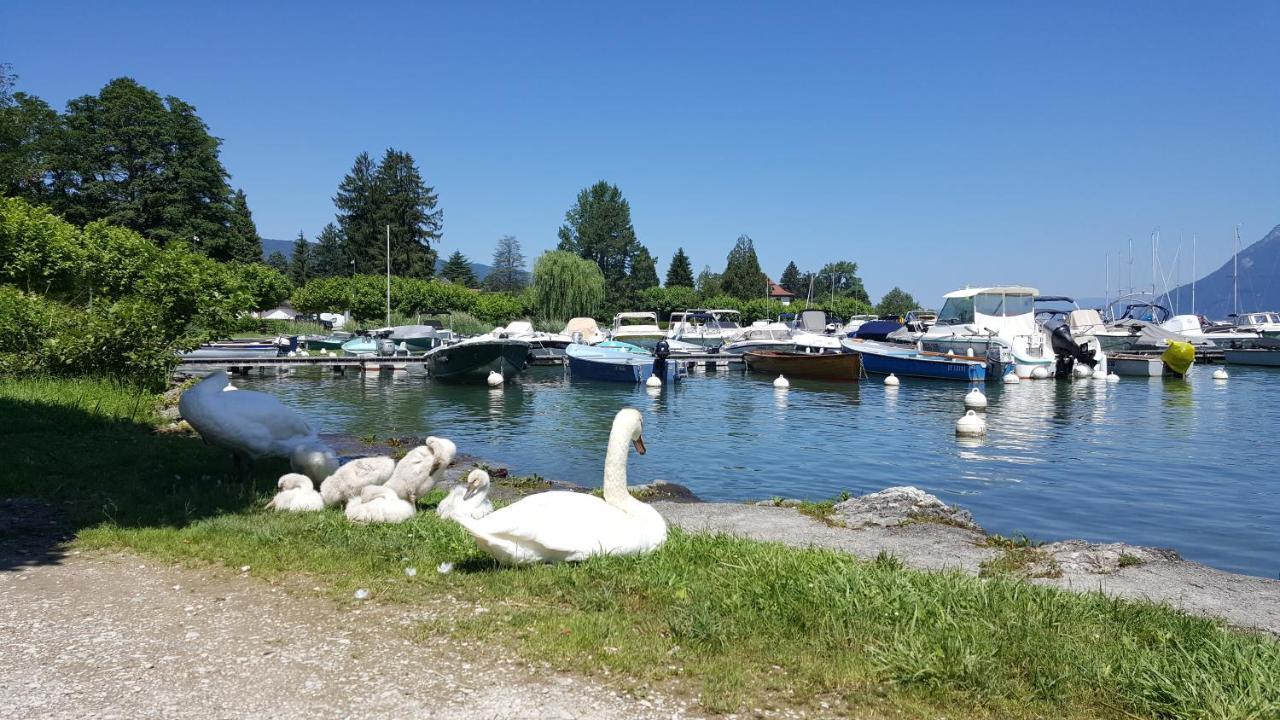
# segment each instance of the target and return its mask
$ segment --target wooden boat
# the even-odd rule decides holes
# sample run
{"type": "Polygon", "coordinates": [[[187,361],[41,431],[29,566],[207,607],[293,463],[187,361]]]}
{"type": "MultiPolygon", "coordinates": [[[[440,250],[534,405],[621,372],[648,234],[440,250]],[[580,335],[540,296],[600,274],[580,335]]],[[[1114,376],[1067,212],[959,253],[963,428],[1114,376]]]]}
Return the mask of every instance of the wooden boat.
{"type": "Polygon", "coordinates": [[[944,353],[917,350],[911,347],[890,345],[881,343],[848,339],[842,343],[845,348],[861,355],[862,365],[866,372],[879,374],[976,382],[986,380],[986,358],[961,357],[944,353]]]}
{"type": "Polygon", "coordinates": [[[857,353],[810,353],[759,351],[744,353],[742,357],[748,369],[754,372],[789,377],[844,381],[858,381],[862,372],[861,356],[857,353]]]}
{"type": "Polygon", "coordinates": [[[635,383],[645,382],[656,370],[664,384],[679,381],[684,374],[681,364],[673,359],[666,359],[659,364],[654,356],[640,347],[619,341],[611,341],[592,346],[576,343],[566,346],[565,353],[572,378],[580,379],[635,383]]]}
{"type": "Polygon", "coordinates": [[[432,378],[446,382],[485,384],[490,372],[499,372],[506,381],[526,368],[530,347],[528,342],[483,335],[451,345],[437,347],[425,354],[429,374],[432,378]]]}

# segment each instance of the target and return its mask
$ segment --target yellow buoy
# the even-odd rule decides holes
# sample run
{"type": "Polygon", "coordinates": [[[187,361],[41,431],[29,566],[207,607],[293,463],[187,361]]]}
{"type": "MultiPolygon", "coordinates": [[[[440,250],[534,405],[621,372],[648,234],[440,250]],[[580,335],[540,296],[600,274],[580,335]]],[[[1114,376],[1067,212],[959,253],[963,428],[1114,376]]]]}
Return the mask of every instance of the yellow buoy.
{"type": "Polygon", "coordinates": [[[1161,357],[1164,364],[1172,371],[1180,376],[1185,376],[1195,361],[1195,349],[1190,343],[1178,341],[1171,341],[1161,357]]]}

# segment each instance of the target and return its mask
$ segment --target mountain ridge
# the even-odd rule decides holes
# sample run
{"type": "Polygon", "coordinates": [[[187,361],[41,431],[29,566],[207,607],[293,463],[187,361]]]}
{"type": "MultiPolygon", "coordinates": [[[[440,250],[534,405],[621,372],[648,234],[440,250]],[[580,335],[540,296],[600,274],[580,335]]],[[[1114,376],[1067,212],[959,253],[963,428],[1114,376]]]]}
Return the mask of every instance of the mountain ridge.
{"type": "MultiPolygon", "coordinates": [[[[1233,290],[1233,260],[1238,262],[1238,283],[1239,313],[1280,310],[1280,225],[1276,225],[1259,240],[1241,249],[1236,256],[1228,260],[1220,267],[1195,281],[1195,313],[1214,319],[1223,319],[1236,311],[1233,290]]],[[[1192,283],[1187,283],[1172,290],[1161,297],[1164,305],[1183,313],[1190,313],[1192,309],[1192,283]]]]}

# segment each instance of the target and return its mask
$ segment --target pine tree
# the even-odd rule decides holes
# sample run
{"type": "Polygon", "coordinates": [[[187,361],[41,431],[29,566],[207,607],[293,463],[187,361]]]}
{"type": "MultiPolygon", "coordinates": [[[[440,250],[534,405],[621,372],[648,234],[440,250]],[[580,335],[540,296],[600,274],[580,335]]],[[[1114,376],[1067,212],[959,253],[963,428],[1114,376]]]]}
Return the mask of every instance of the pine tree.
{"type": "Polygon", "coordinates": [[[626,280],[632,256],[640,247],[631,222],[629,205],[617,187],[602,180],[578,193],[575,205],[565,214],[565,223],[558,231],[559,249],[574,253],[597,264],[605,280],[607,299],[610,304],[618,304],[625,299],[628,288],[626,280]]]}
{"type": "Polygon", "coordinates": [[[352,268],[348,259],[344,245],[344,240],[338,228],[332,223],[328,223],[317,236],[317,241],[312,252],[312,267],[311,276],[320,278],[352,275],[352,268]]]}
{"type": "Polygon", "coordinates": [[[526,283],[525,259],[521,251],[521,246],[518,240],[513,236],[508,235],[500,239],[494,253],[492,269],[485,279],[485,286],[491,290],[501,292],[516,292],[522,289],[526,283]]]}
{"type": "Polygon", "coordinates": [[[781,287],[798,296],[803,296],[807,291],[807,287],[802,287],[801,275],[794,261],[788,263],[778,282],[781,287]]]}
{"type": "MultiPolygon", "coordinates": [[[[410,153],[388,149],[375,173],[374,214],[375,227],[385,228],[390,225],[392,273],[402,276],[428,278],[435,273],[437,254],[431,243],[440,241],[443,211],[436,208],[438,199],[432,187],[427,187],[410,153]]],[[[385,264],[385,238],[384,234],[382,255],[385,264]]]]}
{"type": "Polygon", "coordinates": [[[631,261],[631,266],[628,278],[628,283],[633,297],[643,290],[660,285],[656,270],[657,261],[643,245],[639,246],[634,252],[631,261]]]}
{"type": "Polygon", "coordinates": [[[243,190],[238,189],[232,199],[231,234],[224,247],[224,253],[210,253],[210,255],[218,259],[246,262],[261,262],[263,250],[262,242],[247,203],[247,197],[243,190]]]}
{"type": "Polygon", "coordinates": [[[294,242],[289,263],[289,276],[293,283],[298,286],[304,285],[307,281],[315,277],[315,254],[312,244],[307,241],[303,232],[299,231],[298,235],[294,242]]]}
{"type": "Polygon", "coordinates": [[[728,294],[743,300],[759,299],[765,297],[766,289],[766,278],[761,269],[751,238],[745,234],[740,236],[728,256],[727,265],[721,280],[722,290],[728,294]]]}
{"type": "Polygon", "coordinates": [[[666,275],[665,287],[694,287],[694,280],[690,260],[681,247],[673,256],[666,275]]]}
{"type": "Polygon", "coordinates": [[[363,274],[374,274],[384,271],[385,265],[383,236],[377,231],[376,167],[367,152],[362,152],[355,159],[352,169],[340,183],[334,202],[339,211],[337,219],[344,242],[347,259],[355,261],[355,272],[363,274]]]}
{"type": "Polygon", "coordinates": [[[289,261],[281,251],[275,251],[270,254],[265,261],[267,265],[283,274],[288,274],[290,269],[289,266],[289,261]]]}
{"type": "Polygon", "coordinates": [[[466,287],[475,287],[478,283],[470,265],[470,261],[459,251],[454,251],[449,257],[441,268],[440,275],[454,284],[466,287]]]}

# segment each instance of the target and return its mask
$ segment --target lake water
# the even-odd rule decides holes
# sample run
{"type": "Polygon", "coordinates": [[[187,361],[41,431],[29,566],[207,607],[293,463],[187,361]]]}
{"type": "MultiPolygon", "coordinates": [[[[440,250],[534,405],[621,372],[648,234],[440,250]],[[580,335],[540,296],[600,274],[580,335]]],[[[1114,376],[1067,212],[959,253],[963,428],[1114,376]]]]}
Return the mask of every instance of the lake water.
{"type": "Polygon", "coordinates": [[[779,496],[819,500],[847,491],[859,494],[894,485],[914,485],[970,510],[987,530],[1008,535],[1019,531],[1041,540],[1072,538],[1174,547],[1185,557],[1224,569],[1270,577],[1280,573],[1280,444],[1280,370],[1230,367],[1231,380],[1213,381],[1211,367],[1201,366],[1185,381],[1126,377],[1114,385],[1098,381],[1028,381],[1012,386],[986,384],[988,435],[976,443],[960,443],[954,435],[954,422],[963,412],[964,383],[904,379],[901,388],[886,388],[877,377],[850,385],[794,380],[790,391],[775,391],[770,379],[736,370],[696,374],[676,386],[655,391],[639,386],[570,380],[563,368],[537,367],[500,389],[435,383],[419,372],[336,376],[308,369],[288,376],[239,378],[235,384],[272,393],[310,416],[322,432],[385,437],[436,434],[454,439],[461,452],[511,465],[514,470],[595,486],[600,482],[605,445],[613,414],[628,405],[644,413],[647,456],[631,455],[629,480],[637,484],[660,478],[685,485],[706,500],[741,501],[779,496]]]}

